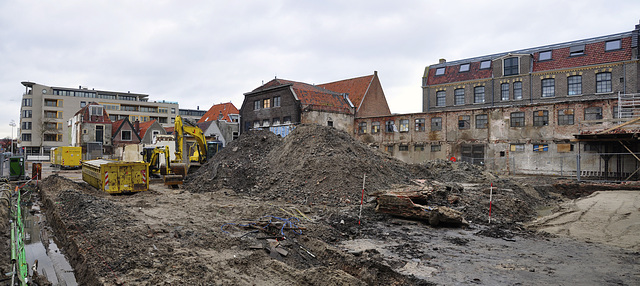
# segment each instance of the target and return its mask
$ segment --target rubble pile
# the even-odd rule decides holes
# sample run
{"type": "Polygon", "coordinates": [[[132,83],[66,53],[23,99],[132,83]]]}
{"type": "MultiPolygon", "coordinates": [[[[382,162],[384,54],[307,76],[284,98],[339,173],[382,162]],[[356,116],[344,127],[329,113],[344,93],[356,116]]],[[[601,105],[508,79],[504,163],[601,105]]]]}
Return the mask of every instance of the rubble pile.
{"type": "Polygon", "coordinates": [[[272,134],[267,136],[266,131],[254,131],[244,134],[237,140],[232,142],[209,162],[199,169],[186,183],[186,188],[193,192],[205,192],[217,190],[221,185],[242,194],[262,197],[266,199],[281,199],[295,203],[308,204],[346,205],[352,202],[360,201],[363,179],[366,173],[365,189],[373,191],[389,188],[397,184],[409,184],[418,172],[427,177],[429,172],[424,166],[411,166],[365,145],[344,132],[330,127],[314,125],[300,125],[291,134],[280,140],[272,134]]]}

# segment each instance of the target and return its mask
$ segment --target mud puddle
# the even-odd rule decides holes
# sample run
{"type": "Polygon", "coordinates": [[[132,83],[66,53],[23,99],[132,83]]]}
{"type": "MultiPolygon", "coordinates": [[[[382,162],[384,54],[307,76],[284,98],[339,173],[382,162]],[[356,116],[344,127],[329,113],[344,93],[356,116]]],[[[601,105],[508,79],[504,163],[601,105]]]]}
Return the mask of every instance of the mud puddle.
{"type": "Polygon", "coordinates": [[[71,286],[78,285],[75,278],[73,269],[64,255],[58,247],[48,229],[45,216],[41,214],[39,205],[34,204],[29,211],[24,211],[23,215],[24,229],[26,234],[25,249],[26,259],[29,265],[29,275],[33,275],[33,267],[36,260],[38,261],[36,269],[39,275],[45,276],[54,285],[66,285],[71,286]]]}

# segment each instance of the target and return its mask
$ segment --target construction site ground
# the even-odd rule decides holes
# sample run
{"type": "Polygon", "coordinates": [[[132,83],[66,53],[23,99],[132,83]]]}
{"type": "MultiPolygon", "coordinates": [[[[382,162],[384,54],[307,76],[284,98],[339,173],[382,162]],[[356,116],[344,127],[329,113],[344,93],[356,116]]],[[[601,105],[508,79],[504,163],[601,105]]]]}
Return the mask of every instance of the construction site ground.
{"type": "MultiPolygon", "coordinates": [[[[405,164],[350,138],[346,133],[320,126],[300,126],[283,140],[268,132],[245,133],[197,171],[177,190],[153,183],[149,191],[124,195],[109,195],[82,182],[80,170],[53,170],[45,162],[43,178],[38,185],[32,198],[47,217],[42,229],[53,237],[72,265],[79,285],[640,285],[640,193],[625,186],[599,191],[596,184],[589,192],[581,192],[578,185],[547,177],[503,177],[469,164],[435,161],[417,165],[405,164]],[[417,203],[428,206],[445,206],[461,212],[469,223],[469,227],[432,226],[427,223],[376,212],[376,196],[389,190],[415,190],[425,193],[428,199],[417,203]],[[492,220],[489,224],[489,192],[492,197],[492,220]]],[[[6,262],[0,266],[6,273],[11,271],[6,262]]]]}

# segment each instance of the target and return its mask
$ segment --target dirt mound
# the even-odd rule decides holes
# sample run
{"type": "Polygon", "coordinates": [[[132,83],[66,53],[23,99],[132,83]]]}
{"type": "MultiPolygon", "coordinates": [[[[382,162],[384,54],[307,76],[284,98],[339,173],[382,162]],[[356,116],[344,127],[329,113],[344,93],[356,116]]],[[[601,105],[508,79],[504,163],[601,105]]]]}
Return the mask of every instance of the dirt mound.
{"type": "Polygon", "coordinates": [[[496,176],[484,170],[484,167],[464,162],[455,162],[440,159],[434,160],[420,164],[431,171],[428,178],[434,180],[442,182],[476,183],[489,182],[497,177],[496,176]]]}
{"type": "Polygon", "coordinates": [[[366,190],[373,191],[389,188],[396,184],[409,184],[418,172],[428,177],[429,172],[424,166],[409,165],[369,147],[344,132],[331,127],[312,125],[300,125],[294,131],[281,141],[268,131],[244,133],[238,140],[231,143],[208,163],[199,169],[186,183],[186,188],[193,192],[207,192],[223,187],[231,188],[241,194],[259,196],[268,199],[280,199],[295,203],[312,204],[342,205],[360,201],[363,177],[366,173],[366,190]]]}

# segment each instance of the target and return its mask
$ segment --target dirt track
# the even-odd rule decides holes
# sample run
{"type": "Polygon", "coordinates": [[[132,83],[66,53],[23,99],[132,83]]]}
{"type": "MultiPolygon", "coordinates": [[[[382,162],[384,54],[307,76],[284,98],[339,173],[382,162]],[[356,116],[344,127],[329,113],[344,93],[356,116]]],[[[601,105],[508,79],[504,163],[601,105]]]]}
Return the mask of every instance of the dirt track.
{"type": "MultiPolygon", "coordinates": [[[[535,209],[562,200],[543,179],[529,178],[526,184],[492,175],[468,164],[437,161],[418,166],[402,164],[329,129],[317,130],[303,128],[289,135],[283,143],[267,134],[244,135],[217,155],[216,160],[203,166],[183,189],[173,190],[152,184],[152,190],[136,194],[112,196],[65,178],[70,177],[77,181],[79,171],[60,172],[61,176],[48,176],[40,185],[43,207],[60,246],[65,250],[74,268],[79,285],[468,285],[638,285],[640,281],[640,254],[637,249],[616,247],[530,231],[522,224],[536,217],[535,209]],[[434,228],[425,223],[397,218],[375,212],[375,193],[423,178],[430,190],[428,204],[444,205],[462,212],[471,222],[469,229],[434,228]],[[362,224],[358,226],[361,175],[347,172],[344,166],[355,164],[373,178],[368,186],[362,216],[362,224]],[[494,182],[494,222],[487,224],[486,202],[488,182],[494,182]],[[296,154],[286,163],[276,152],[296,154]],[[311,152],[295,150],[296,144],[311,152]],[[541,187],[530,182],[543,182],[541,187]],[[324,144],[328,137],[333,144],[324,144]]],[[[627,217],[632,220],[640,211],[635,209],[627,217]]],[[[413,184],[410,188],[426,188],[413,184]]]]}

